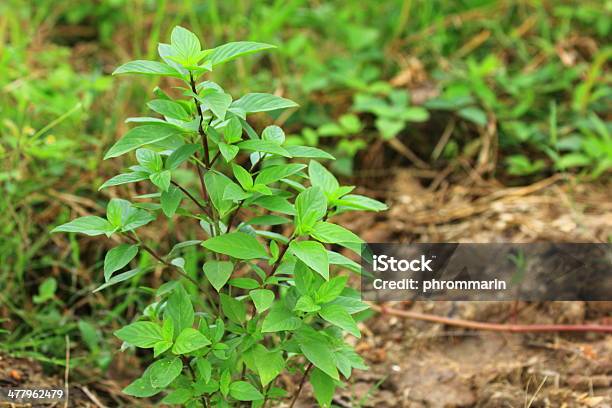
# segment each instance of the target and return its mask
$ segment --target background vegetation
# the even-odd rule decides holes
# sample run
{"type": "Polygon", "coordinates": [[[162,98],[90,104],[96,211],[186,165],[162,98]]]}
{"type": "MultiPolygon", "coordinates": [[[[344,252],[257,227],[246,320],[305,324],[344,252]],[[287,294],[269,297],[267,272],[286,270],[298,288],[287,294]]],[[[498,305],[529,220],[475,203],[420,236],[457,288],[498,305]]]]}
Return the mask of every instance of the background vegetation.
{"type": "MultiPolygon", "coordinates": [[[[152,79],[112,78],[108,75],[118,64],[135,58],[155,59],[156,45],[177,23],[192,28],[210,47],[227,41],[248,40],[278,44],[276,52],[240,60],[222,71],[223,78],[212,78],[237,93],[275,90],[301,104],[299,111],[257,118],[253,125],[259,129],[272,122],[283,125],[293,141],[323,147],[340,158],[332,169],[339,175],[365,185],[368,175],[395,166],[408,166],[428,171],[452,174],[459,168],[471,165],[480,176],[511,185],[525,184],[559,172],[575,173],[585,182],[607,178],[612,167],[610,45],[612,1],[441,1],[391,0],[382,2],[256,1],[101,0],[88,2],[7,0],[0,4],[0,205],[0,349],[14,356],[31,356],[44,362],[53,370],[64,365],[68,338],[72,349],[71,365],[90,379],[103,378],[113,360],[108,333],[129,320],[151,295],[137,281],[92,296],[91,292],[102,280],[103,247],[89,238],[48,235],[49,229],[76,216],[101,213],[110,193],[92,190],[117,171],[119,160],[100,164],[103,153],[127,128],[122,118],[146,113],[134,111],[157,84],[152,79]]],[[[147,237],[165,249],[172,248],[165,231],[153,225],[147,237]]],[[[148,193],[126,186],[123,196],[148,193]]],[[[173,226],[186,240],[195,232],[173,226]]],[[[149,263],[145,254],[137,262],[149,263]]]]}

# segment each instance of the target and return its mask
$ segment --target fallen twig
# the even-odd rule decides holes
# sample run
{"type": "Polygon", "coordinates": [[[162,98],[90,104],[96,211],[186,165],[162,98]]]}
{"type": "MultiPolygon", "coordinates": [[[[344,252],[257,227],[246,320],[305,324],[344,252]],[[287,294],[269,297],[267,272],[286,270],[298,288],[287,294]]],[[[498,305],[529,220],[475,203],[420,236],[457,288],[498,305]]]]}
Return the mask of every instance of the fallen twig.
{"type": "Polygon", "coordinates": [[[580,324],[572,325],[550,324],[505,324],[480,322],[462,319],[444,317],[412,311],[399,310],[376,305],[370,304],[371,309],[380,313],[395,316],[460,327],[477,330],[518,333],[541,332],[595,332],[612,333],[612,325],[606,325],[580,324]]]}

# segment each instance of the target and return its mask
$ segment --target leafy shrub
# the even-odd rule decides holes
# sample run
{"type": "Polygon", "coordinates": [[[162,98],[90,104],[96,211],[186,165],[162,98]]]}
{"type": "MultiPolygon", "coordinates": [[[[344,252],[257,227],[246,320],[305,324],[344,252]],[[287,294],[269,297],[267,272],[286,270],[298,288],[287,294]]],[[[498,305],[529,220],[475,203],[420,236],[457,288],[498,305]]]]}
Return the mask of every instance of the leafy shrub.
{"type": "Polygon", "coordinates": [[[361,336],[352,315],[366,308],[355,291],[346,287],[347,277],[330,273],[330,265],[359,272],[358,264],[324,245],[342,246],[358,252],[363,240],[348,230],[328,221],[328,217],[350,210],[384,211],[385,204],[351,193],[354,187],[340,186],[335,177],[316,160],[333,158],[328,153],[313,147],[286,144],[283,129],[269,125],[258,135],[245,119],[249,114],[296,107],[294,102],[271,94],[249,93],[236,100],[215,83],[199,77],[240,56],[272,48],[264,43],[236,42],[203,51],[196,35],[179,26],[172,31],[171,44],[159,44],[161,62],[140,60],[121,65],[114,74],[138,74],[170,77],[180,81],[180,98],[173,98],[158,88],[147,106],[162,117],[131,118],[127,121],[137,124],[110,148],[104,158],[112,158],[135,152],[137,165],[105,182],[101,188],[144,181],[152,183],[158,192],[149,196],[153,201],[137,204],[116,197],[108,203],[106,217],[85,216],[58,227],[53,231],[115,236],[124,241],[107,253],[104,263],[105,282],[97,291],[150,271],[154,265],[123,271],[141,250],[150,253],[165,270],[179,275],[153,291],[156,300],[143,311],[142,318],[114,332],[129,347],[153,349],[154,362],[123,392],[138,397],[151,397],[165,390],[163,403],[223,407],[251,401],[253,406],[264,406],[267,400],[285,398],[286,392],[275,385],[275,378],[283,371],[303,371],[313,385],[316,398],[322,406],[329,406],[336,386],[356,368],[365,368],[363,361],[343,339],[346,334],[361,336]],[[163,257],[140,239],[137,230],[163,215],[169,219],[178,216],[190,218],[206,232],[207,239],[181,242],[163,257]],[[181,250],[198,245],[206,255],[201,274],[189,275],[181,250]],[[194,168],[200,184],[200,196],[181,184],[177,172],[188,166],[194,168]],[[294,230],[288,237],[266,227],[293,224],[294,230]],[[247,209],[252,216],[238,222],[240,209],[247,209]],[[291,159],[310,159],[307,166],[291,159]]]}

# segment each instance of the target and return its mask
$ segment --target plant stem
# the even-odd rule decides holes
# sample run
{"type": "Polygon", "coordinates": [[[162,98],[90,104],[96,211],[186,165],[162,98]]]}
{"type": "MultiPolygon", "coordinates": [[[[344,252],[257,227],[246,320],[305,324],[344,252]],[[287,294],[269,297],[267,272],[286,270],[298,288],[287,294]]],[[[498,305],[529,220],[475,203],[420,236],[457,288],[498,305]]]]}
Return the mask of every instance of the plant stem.
{"type": "Polygon", "coordinates": [[[195,285],[200,291],[205,292],[205,288],[199,284],[196,280],[187,274],[179,267],[170,263],[159,255],[152,249],[143,242],[142,242],[135,232],[133,237],[127,234],[123,235],[128,238],[132,242],[139,245],[143,249],[155,258],[155,259],[168,267],[175,269],[181,276],[187,279],[195,285]]]}
{"type": "MultiPolygon", "coordinates": [[[[199,102],[195,96],[193,98],[199,118],[198,132],[201,138],[202,145],[204,149],[204,162],[207,168],[210,168],[210,156],[208,143],[207,138],[202,126],[203,124],[203,114],[199,102]]],[[[197,89],[195,81],[191,72],[190,73],[190,84],[192,92],[197,96],[197,89]]]]}
{"type": "Polygon", "coordinates": [[[302,377],[297,391],[289,407],[289,408],[293,408],[297,400],[298,399],[304,385],[309,372],[314,364],[310,363],[309,364],[304,372],[302,377]]]}
{"type": "Polygon", "coordinates": [[[203,205],[187,190],[174,181],[170,182],[177,187],[180,190],[190,199],[207,215],[210,217],[210,215],[208,211],[208,208],[203,205]]]}

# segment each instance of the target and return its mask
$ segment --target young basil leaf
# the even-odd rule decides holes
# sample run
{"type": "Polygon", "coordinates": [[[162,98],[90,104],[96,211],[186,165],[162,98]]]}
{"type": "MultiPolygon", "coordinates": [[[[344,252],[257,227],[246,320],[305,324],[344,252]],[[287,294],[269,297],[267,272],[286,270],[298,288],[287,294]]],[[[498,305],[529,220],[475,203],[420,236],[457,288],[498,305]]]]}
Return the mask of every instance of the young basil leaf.
{"type": "Polygon", "coordinates": [[[153,348],[156,342],[163,340],[162,331],[160,326],[152,322],[136,322],[122,328],[114,332],[114,335],[125,342],[140,348],[153,348]]]}
{"type": "Polygon", "coordinates": [[[263,246],[252,236],[242,232],[233,232],[228,234],[217,236],[209,239],[203,242],[202,246],[212,251],[230,256],[239,259],[267,258],[267,254],[263,246]]]}
{"type": "Polygon", "coordinates": [[[252,401],[263,400],[264,397],[254,386],[247,382],[243,381],[236,381],[231,384],[229,388],[229,395],[233,398],[240,401],[252,401]]]}
{"type": "Polygon", "coordinates": [[[300,106],[292,101],[272,94],[262,93],[249,93],[232,103],[232,107],[243,109],[247,113],[252,113],[270,111],[295,107],[300,106]]]}
{"type": "Polygon", "coordinates": [[[284,331],[291,331],[297,329],[302,326],[302,321],[297,317],[281,303],[278,303],[273,305],[263,322],[262,329],[261,328],[262,333],[284,331]]]}
{"type": "Polygon", "coordinates": [[[327,408],[331,407],[331,403],[335,392],[335,384],[334,379],[329,376],[321,370],[316,367],[312,372],[310,376],[310,382],[312,385],[314,394],[317,401],[319,405],[323,408],[327,408]]]}
{"type": "Polygon", "coordinates": [[[189,327],[182,330],[178,336],[172,349],[172,353],[179,355],[187,354],[200,349],[207,346],[211,344],[210,340],[206,338],[203,334],[194,328],[189,327]]]}
{"type": "Polygon", "coordinates": [[[266,289],[256,289],[250,291],[249,294],[253,302],[258,313],[262,313],[266,311],[273,304],[275,297],[274,293],[270,290],[266,289]]]}
{"type": "Polygon", "coordinates": [[[291,241],[289,248],[290,252],[304,263],[322,276],[325,280],[329,280],[329,264],[327,251],[321,243],[313,241],[291,241]]]}
{"type": "Polygon", "coordinates": [[[228,318],[231,321],[237,324],[243,324],[246,320],[246,309],[244,303],[229,296],[225,294],[221,293],[220,296],[221,306],[224,313],[228,318]]]}
{"type": "Polygon", "coordinates": [[[184,196],[182,192],[178,187],[174,186],[169,186],[168,190],[161,193],[160,202],[162,210],[167,217],[172,217],[176,212],[184,196]]]}
{"type": "Polygon", "coordinates": [[[164,388],[166,387],[179,376],[183,369],[183,363],[179,357],[169,357],[171,358],[166,358],[155,361],[149,368],[151,385],[156,388],[164,388]]]}
{"type": "Polygon", "coordinates": [[[126,74],[135,74],[154,75],[163,76],[182,77],[182,75],[174,68],[163,63],[154,61],[140,60],[136,60],[124,64],[117,68],[111,75],[126,74]]]}
{"type": "Polygon", "coordinates": [[[328,322],[339,327],[355,336],[355,337],[360,338],[361,334],[355,322],[351,316],[342,306],[338,305],[325,305],[319,312],[319,316],[328,322]]]}
{"type": "Polygon", "coordinates": [[[158,123],[160,124],[150,124],[137,127],[131,129],[109,149],[104,157],[104,160],[122,155],[145,145],[150,145],[181,134],[184,131],[174,125],[158,123]]]}
{"type": "Polygon", "coordinates": [[[64,224],[56,227],[51,231],[52,233],[61,232],[69,232],[82,233],[91,236],[95,236],[104,234],[109,235],[116,229],[106,220],[100,217],[94,216],[84,216],[86,217],[81,217],[64,224]]]}
{"type": "Polygon", "coordinates": [[[177,334],[183,331],[184,329],[192,327],[195,319],[193,306],[191,301],[189,295],[182,285],[178,284],[169,297],[164,310],[165,318],[172,320],[175,334],[177,334]]]}
{"type": "Polygon", "coordinates": [[[333,194],[339,188],[339,184],[337,180],[333,174],[318,162],[313,160],[311,160],[309,164],[308,172],[309,176],[312,186],[319,187],[328,195],[333,194]]]}
{"type": "Polygon", "coordinates": [[[298,195],[295,201],[295,209],[296,213],[295,217],[296,231],[297,235],[307,234],[314,226],[316,222],[323,218],[327,212],[327,200],[320,187],[312,187],[305,190],[298,195]]]}
{"type": "Polygon", "coordinates": [[[121,244],[107,252],[104,262],[104,273],[105,281],[108,282],[114,272],[126,266],[138,253],[138,245],[121,244]]]}
{"type": "Polygon", "coordinates": [[[233,271],[234,266],[231,262],[223,261],[209,261],[204,264],[203,269],[205,275],[211,284],[218,293],[221,289],[229,279],[233,271]]]}
{"type": "Polygon", "coordinates": [[[208,56],[207,60],[211,62],[213,66],[216,66],[232,60],[239,57],[268,49],[277,48],[274,46],[269,44],[254,42],[240,41],[238,42],[231,42],[214,48],[208,56]]]}

